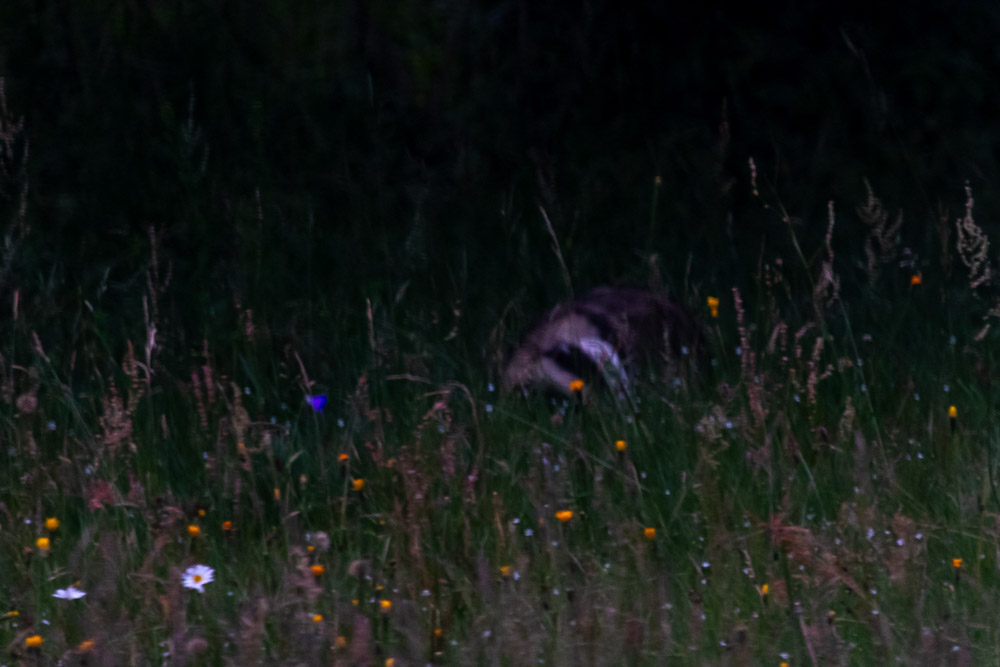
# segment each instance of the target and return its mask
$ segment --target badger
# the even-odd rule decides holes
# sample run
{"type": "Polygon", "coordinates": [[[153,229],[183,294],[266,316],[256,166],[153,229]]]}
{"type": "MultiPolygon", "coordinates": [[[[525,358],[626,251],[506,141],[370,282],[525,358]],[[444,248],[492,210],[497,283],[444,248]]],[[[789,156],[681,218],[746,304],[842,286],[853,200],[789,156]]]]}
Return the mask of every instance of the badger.
{"type": "Polygon", "coordinates": [[[556,305],[526,334],[506,365],[501,386],[508,392],[546,392],[567,396],[571,394],[571,383],[578,380],[607,385],[621,397],[630,395],[630,376],[643,362],[660,361],[668,375],[679,376],[681,360],[687,355],[696,360],[702,352],[703,336],[701,328],[693,316],[682,306],[665,295],[645,289],[606,287],[596,287],[577,299],[556,305]]]}

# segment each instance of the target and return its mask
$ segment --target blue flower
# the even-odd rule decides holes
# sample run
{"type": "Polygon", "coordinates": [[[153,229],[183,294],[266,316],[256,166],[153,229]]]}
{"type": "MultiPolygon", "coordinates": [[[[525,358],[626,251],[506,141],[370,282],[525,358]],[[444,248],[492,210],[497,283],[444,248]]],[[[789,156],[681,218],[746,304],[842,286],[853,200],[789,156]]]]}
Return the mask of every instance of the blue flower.
{"type": "Polygon", "coordinates": [[[323,412],[327,402],[327,396],[324,394],[321,395],[307,396],[306,399],[315,412],[323,412]]]}

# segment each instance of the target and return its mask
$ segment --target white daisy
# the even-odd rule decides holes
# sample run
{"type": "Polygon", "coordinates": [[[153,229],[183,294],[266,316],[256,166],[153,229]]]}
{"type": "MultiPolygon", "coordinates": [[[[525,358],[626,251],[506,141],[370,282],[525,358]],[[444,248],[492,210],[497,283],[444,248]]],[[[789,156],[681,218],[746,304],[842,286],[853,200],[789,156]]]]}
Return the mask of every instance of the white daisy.
{"type": "Polygon", "coordinates": [[[75,586],[71,586],[66,589],[57,589],[53,596],[60,599],[75,600],[85,596],[86,592],[76,588],[75,586]]]}
{"type": "Polygon", "coordinates": [[[204,585],[214,580],[214,570],[210,567],[206,565],[196,564],[186,569],[183,575],[182,583],[187,588],[196,590],[201,593],[204,593],[204,585]]]}

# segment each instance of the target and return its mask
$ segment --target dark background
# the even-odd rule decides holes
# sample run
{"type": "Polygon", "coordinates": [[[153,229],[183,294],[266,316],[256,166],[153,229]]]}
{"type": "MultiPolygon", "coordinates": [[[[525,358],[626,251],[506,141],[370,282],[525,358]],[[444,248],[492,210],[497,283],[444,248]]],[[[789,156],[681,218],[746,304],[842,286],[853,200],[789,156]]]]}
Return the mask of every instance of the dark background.
{"type": "Polygon", "coordinates": [[[8,117],[22,118],[30,150],[22,172],[23,145],[8,145],[4,165],[4,300],[18,288],[22,311],[34,308],[35,318],[92,308],[108,340],[142,327],[136,315],[151,260],[151,229],[155,230],[165,327],[180,348],[193,346],[207,329],[232,330],[240,308],[252,307],[274,336],[298,337],[315,347],[336,345],[336,335],[314,333],[349,321],[347,338],[364,330],[365,298],[391,306],[404,285],[410,298],[433,304],[397,325],[449,329],[453,304],[461,303],[472,350],[481,346],[505,305],[515,300],[527,315],[565,293],[538,205],[546,207],[577,285],[649,281],[649,254],[657,253],[664,280],[676,288],[693,282],[719,292],[750,281],[761,257],[790,257],[789,230],[774,206],[779,201],[792,216],[811,262],[826,230],[827,200],[837,204],[835,241],[846,294],[864,292],[856,270],[864,232],[853,209],[865,198],[865,178],[890,209],[905,211],[904,241],[930,275],[938,254],[937,219],[962,215],[965,180],[973,185],[978,223],[990,230],[997,211],[1000,86],[1000,5],[991,2],[883,4],[784,2],[727,7],[705,3],[391,1],[297,2],[194,1],[64,2],[12,0],[0,4],[0,73],[5,79],[8,117]],[[748,158],[755,159],[763,202],[751,195],[748,158]],[[26,217],[15,215],[23,183],[29,184],[26,217]],[[654,177],[663,179],[654,204],[654,177]]]}

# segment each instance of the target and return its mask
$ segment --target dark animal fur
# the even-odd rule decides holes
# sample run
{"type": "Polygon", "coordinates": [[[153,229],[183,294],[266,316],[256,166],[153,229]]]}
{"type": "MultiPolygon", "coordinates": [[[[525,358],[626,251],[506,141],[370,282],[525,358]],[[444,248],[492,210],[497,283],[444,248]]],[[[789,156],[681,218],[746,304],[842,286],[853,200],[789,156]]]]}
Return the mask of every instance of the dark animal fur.
{"type": "Polygon", "coordinates": [[[627,377],[625,368],[632,369],[645,358],[660,358],[675,369],[685,350],[696,359],[702,344],[702,329],[688,311],[664,295],[641,289],[599,287],[572,301],[559,304],[528,332],[508,363],[504,375],[503,385],[506,390],[541,390],[569,394],[569,382],[576,379],[592,382],[602,376],[602,364],[612,364],[624,381],[627,377]]]}

